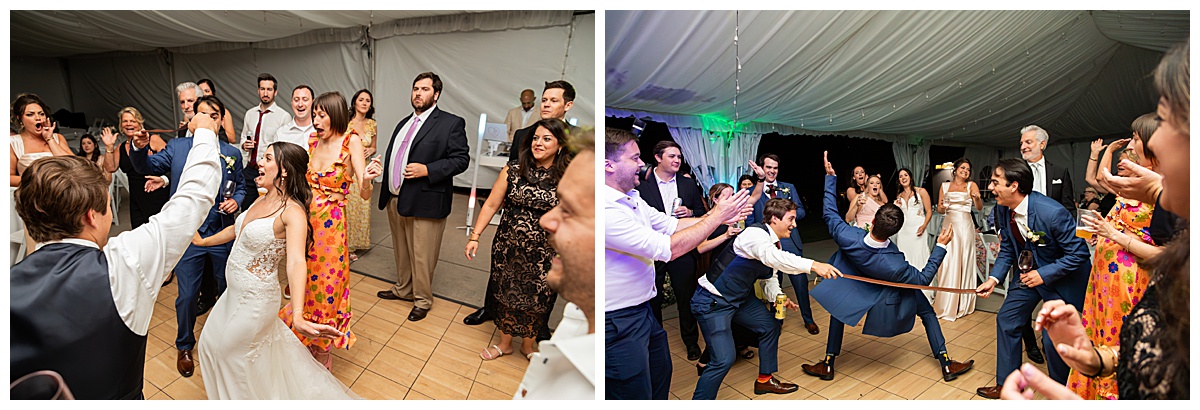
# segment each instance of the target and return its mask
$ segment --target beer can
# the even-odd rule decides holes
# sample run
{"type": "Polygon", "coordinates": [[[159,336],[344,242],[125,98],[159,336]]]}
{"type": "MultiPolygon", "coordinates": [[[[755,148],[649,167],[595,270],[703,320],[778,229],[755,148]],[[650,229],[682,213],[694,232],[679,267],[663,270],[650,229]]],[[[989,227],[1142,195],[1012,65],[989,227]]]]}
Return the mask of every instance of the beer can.
{"type": "Polygon", "coordinates": [[[776,296],[775,306],[776,310],[775,314],[775,318],[781,320],[785,318],[785,305],[787,301],[787,296],[783,294],[780,294],[776,296]]]}

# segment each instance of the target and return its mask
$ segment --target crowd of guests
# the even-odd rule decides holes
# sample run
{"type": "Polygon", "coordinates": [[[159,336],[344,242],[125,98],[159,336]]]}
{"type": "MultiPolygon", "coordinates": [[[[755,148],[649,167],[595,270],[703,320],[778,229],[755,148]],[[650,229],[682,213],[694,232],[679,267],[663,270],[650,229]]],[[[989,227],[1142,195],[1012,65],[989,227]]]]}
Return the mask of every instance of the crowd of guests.
{"type": "Polygon", "coordinates": [[[996,318],[996,383],[976,390],[984,398],[1032,398],[1035,390],[1050,398],[1127,399],[1188,397],[1188,176],[1189,44],[1168,51],[1154,75],[1161,97],[1158,112],[1140,116],[1131,124],[1132,138],[1092,143],[1083,196],[1076,200],[1068,169],[1049,162],[1044,155],[1050,133],[1035,124],[1020,129],[1020,157],[988,164],[987,188],[974,183],[971,163],[966,157],[953,162],[952,179],[937,187],[936,197],[917,184],[910,169],[897,170],[895,199],[888,201],[881,177],[854,166],[845,194],[849,209],[837,210],[836,175],[828,160],[823,218],[839,248],[827,265],[804,257],[794,222],[807,214],[792,185],[777,180],[781,157],[764,153],[735,187],[717,182],[703,195],[703,187],[680,171],[680,146],[667,140],[653,147],[654,164],[641,174],[640,148],[631,132],[609,128],[605,136],[605,253],[606,399],[666,399],[672,370],[661,311],[668,288],[678,303],[679,338],[700,373],[693,399],[714,399],[735,357],[760,358],[754,394],[793,392],[798,386],[775,378],[780,322],[771,312],[786,309],[801,310],[807,332],[820,332],[807,311],[810,287],[805,274],[811,272],[828,279],[811,288],[811,297],[831,312],[826,358],[803,366],[804,374],[833,381],[845,323],[856,325],[865,317],[862,333],[886,338],[911,331],[914,317],[921,318],[944,380],[951,381],[972,368],[974,363],[951,360],[937,321],[952,321],[974,312],[977,300],[1004,286],[1007,292],[996,318]],[[983,188],[996,202],[987,220],[1000,240],[999,254],[988,272],[977,262],[979,234],[972,212],[984,210],[983,188]],[[791,300],[778,289],[784,274],[791,278],[797,300],[791,300]],[[943,215],[941,233],[927,231],[933,211],[943,215]],[[1034,363],[1048,362],[1049,377],[1022,360],[1023,353],[1034,363]],[[937,235],[936,246],[930,248],[925,235],[937,235]],[[922,294],[913,286],[938,285],[922,294]],[[703,349],[696,333],[705,335],[703,349]]]}
{"type": "MultiPolygon", "coordinates": [[[[175,87],[183,119],[175,131],[148,130],[139,110],[129,106],[117,112],[118,128],[82,137],[79,151],[73,153],[46,114],[48,107],[34,94],[22,94],[12,105],[13,126],[11,184],[17,188],[18,211],[28,225],[32,212],[64,187],[44,187],[46,174],[29,169],[43,156],[79,156],[94,169],[107,204],[107,183],[119,168],[130,179],[130,231],[108,243],[108,223],[94,229],[86,217],[83,233],[74,225],[51,231],[36,223],[28,229],[38,249],[75,250],[48,246],[63,243],[98,246],[109,262],[92,268],[156,284],[133,293],[112,292],[119,311],[134,302],[139,312],[151,310],[158,291],[177,273],[177,371],[189,378],[200,365],[209,398],[354,398],[354,393],[332,376],[332,349],[351,349],[356,342],[349,288],[353,251],[370,248],[370,200],[388,215],[399,280],[378,297],[412,302],[408,321],[422,321],[433,304],[432,280],[453,195],[452,180],[470,162],[463,118],[436,107],[444,85],[437,74],[426,71],[412,81],[412,114],[401,120],[390,139],[379,142],[371,91],[359,90],[348,100],[337,90],[319,94],[305,84],[292,88],[291,115],[275,101],[280,82],[265,72],[256,79],[259,103],[247,110],[243,127],[236,134],[228,108],[215,95],[216,85],[208,79],[175,87]],[[212,309],[198,342],[193,330],[197,316],[212,309]],[[279,271],[285,278],[284,296],[293,301],[279,308],[279,271]],[[207,277],[215,283],[210,290],[201,284],[207,277]]],[[[582,190],[590,163],[572,167],[575,153],[587,154],[592,138],[563,120],[575,97],[575,89],[565,81],[546,82],[540,119],[516,134],[513,157],[497,180],[466,246],[471,259],[494,212],[504,209],[501,226],[494,242],[487,310],[503,335],[501,344],[485,348],[480,355],[489,360],[511,352],[513,336],[522,338],[521,355],[535,362],[514,398],[591,397],[591,368],[577,363],[594,349],[586,346],[593,331],[591,241],[582,242],[578,234],[594,235],[588,218],[591,193],[572,188],[572,201],[558,195],[558,186],[569,179],[582,190]],[[550,338],[548,321],[559,290],[571,302],[557,331],[550,338]],[[556,246],[556,231],[573,242],[570,251],[556,246]],[[535,348],[541,332],[551,339],[535,348]],[[569,204],[570,221],[558,210],[569,204]],[[562,272],[564,263],[578,272],[562,272]]],[[[67,329],[52,321],[38,324],[36,315],[14,304],[35,338],[14,342],[13,379],[36,370],[53,369],[84,398],[139,397],[143,360],[119,355],[128,371],[115,374],[56,358],[67,329]],[[117,385],[97,379],[120,374],[117,385]]],[[[146,328],[138,317],[122,318],[131,333],[120,337],[144,347],[146,328]]],[[[32,251],[31,260],[14,266],[14,273],[37,270],[50,253],[32,251]]],[[[84,172],[71,164],[56,164],[57,178],[84,172]]],[[[113,320],[87,335],[110,341],[113,320]]],[[[53,209],[71,223],[85,208],[53,209]]],[[[14,290],[39,284],[25,276],[13,275],[14,290]]],[[[91,197],[86,212],[104,212],[91,197]]],[[[100,315],[118,315],[102,308],[100,315]]]]}

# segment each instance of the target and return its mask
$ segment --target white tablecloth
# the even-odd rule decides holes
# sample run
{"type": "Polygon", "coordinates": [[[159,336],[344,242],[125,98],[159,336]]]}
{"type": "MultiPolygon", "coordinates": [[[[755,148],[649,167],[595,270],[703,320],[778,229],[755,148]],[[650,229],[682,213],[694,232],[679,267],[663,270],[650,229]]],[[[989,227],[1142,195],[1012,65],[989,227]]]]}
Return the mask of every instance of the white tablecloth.
{"type": "MultiPolygon", "coordinates": [[[[508,156],[483,156],[478,159],[479,166],[478,189],[490,189],[498,176],[500,171],[508,161],[508,156]]],[[[454,177],[453,186],[460,187],[470,188],[474,175],[477,158],[472,157],[468,169],[464,172],[454,177]]]]}

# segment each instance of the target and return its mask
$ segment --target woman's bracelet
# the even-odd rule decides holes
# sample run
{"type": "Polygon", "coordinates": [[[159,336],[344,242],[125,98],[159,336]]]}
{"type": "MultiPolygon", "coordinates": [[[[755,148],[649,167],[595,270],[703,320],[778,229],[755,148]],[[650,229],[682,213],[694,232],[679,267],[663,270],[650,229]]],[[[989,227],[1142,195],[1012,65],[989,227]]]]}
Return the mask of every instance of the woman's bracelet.
{"type": "Polygon", "coordinates": [[[1117,363],[1118,359],[1117,354],[1111,347],[1106,345],[1102,345],[1100,350],[1102,350],[1107,353],[1110,359],[1109,362],[1112,364],[1107,368],[1107,372],[1103,367],[1099,373],[1099,377],[1108,377],[1113,375],[1116,371],[1117,363]]]}
{"type": "Polygon", "coordinates": [[[1094,161],[1098,161],[1099,158],[1089,157],[1090,160],[1094,161]]]}
{"type": "Polygon", "coordinates": [[[477,239],[470,239],[469,238],[468,243],[471,242],[479,242],[479,240],[477,239]]]}
{"type": "Polygon", "coordinates": [[[1079,373],[1085,377],[1094,379],[1099,377],[1104,371],[1104,364],[1103,357],[1094,343],[1092,347],[1094,351],[1099,362],[1100,367],[1098,371],[1094,374],[1090,375],[1083,371],[1078,369],[1079,373]]]}

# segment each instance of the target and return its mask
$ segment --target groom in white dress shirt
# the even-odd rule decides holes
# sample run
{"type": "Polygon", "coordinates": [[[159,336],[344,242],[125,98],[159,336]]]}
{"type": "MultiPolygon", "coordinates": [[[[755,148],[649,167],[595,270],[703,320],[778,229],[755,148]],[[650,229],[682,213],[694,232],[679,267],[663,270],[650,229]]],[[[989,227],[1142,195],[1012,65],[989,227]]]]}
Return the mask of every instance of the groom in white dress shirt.
{"type": "MultiPolygon", "coordinates": [[[[10,380],[38,370],[52,370],[60,374],[76,399],[142,399],[147,334],[156,300],[166,273],[173,269],[214,204],[224,167],[218,160],[217,123],[209,116],[197,115],[188,124],[195,138],[174,195],[159,214],[152,216],[148,223],[110,239],[112,212],[100,169],[78,157],[54,157],[36,161],[23,177],[15,197],[16,208],[33,238],[39,242],[38,249],[11,270],[10,332],[10,380]]],[[[30,398],[38,393],[13,390],[9,398],[30,398]]]]}

